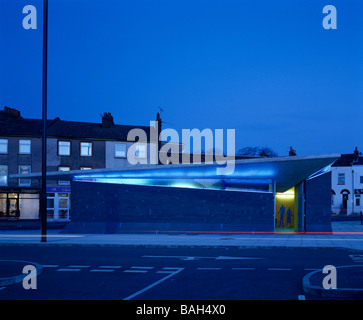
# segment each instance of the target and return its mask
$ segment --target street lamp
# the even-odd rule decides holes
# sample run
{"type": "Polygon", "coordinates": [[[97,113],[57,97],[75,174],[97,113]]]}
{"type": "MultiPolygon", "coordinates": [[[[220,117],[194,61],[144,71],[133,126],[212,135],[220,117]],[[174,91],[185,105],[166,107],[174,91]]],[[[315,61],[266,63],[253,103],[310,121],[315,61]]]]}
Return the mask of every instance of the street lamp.
{"type": "Polygon", "coordinates": [[[47,57],[48,35],[48,0],[44,0],[43,3],[43,62],[42,85],[42,176],[40,204],[41,226],[41,242],[47,242],[47,196],[46,187],[47,149],[47,87],[47,57]]]}

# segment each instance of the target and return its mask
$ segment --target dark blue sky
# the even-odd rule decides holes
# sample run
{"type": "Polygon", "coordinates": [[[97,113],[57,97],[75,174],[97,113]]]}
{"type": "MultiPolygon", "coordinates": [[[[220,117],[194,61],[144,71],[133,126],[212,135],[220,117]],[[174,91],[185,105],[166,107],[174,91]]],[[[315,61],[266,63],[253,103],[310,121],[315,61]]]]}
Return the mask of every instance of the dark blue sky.
{"type": "MultiPolygon", "coordinates": [[[[291,144],[299,154],[351,153],[356,145],[363,150],[363,18],[363,0],[326,1],[312,0],[259,0],[253,1],[231,0],[49,0],[49,71],[48,118],[60,117],[65,120],[100,122],[100,113],[111,112],[116,123],[146,125],[155,118],[159,105],[163,110],[164,127],[178,129],[236,129],[236,149],[249,145],[269,146],[282,156],[287,154],[291,144]],[[336,6],[338,30],[324,30],[322,8],[329,4],[336,6]]],[[[0,107],[7,106],[20,109],[24,117],[41,118],[42,33],[42,0],[0,0],[0,107]],[[22,7],[31,4],[38,8],[38,30],[25,30],[22,26],[22,7]]]]}

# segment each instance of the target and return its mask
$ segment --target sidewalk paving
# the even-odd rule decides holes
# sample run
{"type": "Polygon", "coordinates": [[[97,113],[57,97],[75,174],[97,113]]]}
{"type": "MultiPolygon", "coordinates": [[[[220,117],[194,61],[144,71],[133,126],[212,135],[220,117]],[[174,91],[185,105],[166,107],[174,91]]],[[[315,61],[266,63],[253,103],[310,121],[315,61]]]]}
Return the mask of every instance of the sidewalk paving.
{"type": "Polygon", "coordinates": [[[275,247],[284,247],[288,248],[301,247],[328,248],[346,248],[356,250],[363,250],[363,227],[359,221],[348,221],[344,222],[332,222],[333,233],[238,233],[234,232],[218,233],[194,233],[170,232],[122,234],[64,234],[59,230],[48,230],[46,242],[41,242],[40,230],[0,230],[0,246],[13,245],[70,246],[124,246],[133,247],[137,246],[146,247],[155,247],[159,246],[176,247],[275,247]]]}

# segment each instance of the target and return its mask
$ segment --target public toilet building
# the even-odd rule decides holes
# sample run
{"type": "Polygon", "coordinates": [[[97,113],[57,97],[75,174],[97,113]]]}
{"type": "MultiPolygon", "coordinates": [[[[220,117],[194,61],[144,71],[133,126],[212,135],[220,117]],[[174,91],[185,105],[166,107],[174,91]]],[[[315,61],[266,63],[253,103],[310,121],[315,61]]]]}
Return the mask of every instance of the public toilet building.
{"type": "MultiPolygon", "coordinates": [[[[72,210],[69,223],[64,232],[85,233],[161,232],[321,232],[331,232],[331,179],[330,166],[341,156],[338,154],[324,155],[244,159],[235,161],[234,173],[224,175],[223,166],[216,164],[181,164],[159,165],[140,165],[119,169],[72,170],[63,172],[47,172],[47,179],[54,180],[70,181],[72,192],[71,204],[72,210]]],[[[22,178],[40,179],[41,173],[30,173],[22,178]]]]}

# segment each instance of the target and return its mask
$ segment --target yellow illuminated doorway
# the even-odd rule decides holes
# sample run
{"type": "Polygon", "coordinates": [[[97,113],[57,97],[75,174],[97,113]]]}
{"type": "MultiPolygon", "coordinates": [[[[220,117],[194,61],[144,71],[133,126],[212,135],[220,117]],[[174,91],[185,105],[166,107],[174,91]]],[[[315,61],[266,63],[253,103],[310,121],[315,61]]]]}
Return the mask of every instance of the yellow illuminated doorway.
{"type": "Polygon", "coordinates": [[[295,232],[295,194],[294,189],[296,188],[292,188],[283,193],[276,193],[275,224],[275,231],[286,231],[295,232]]]}

